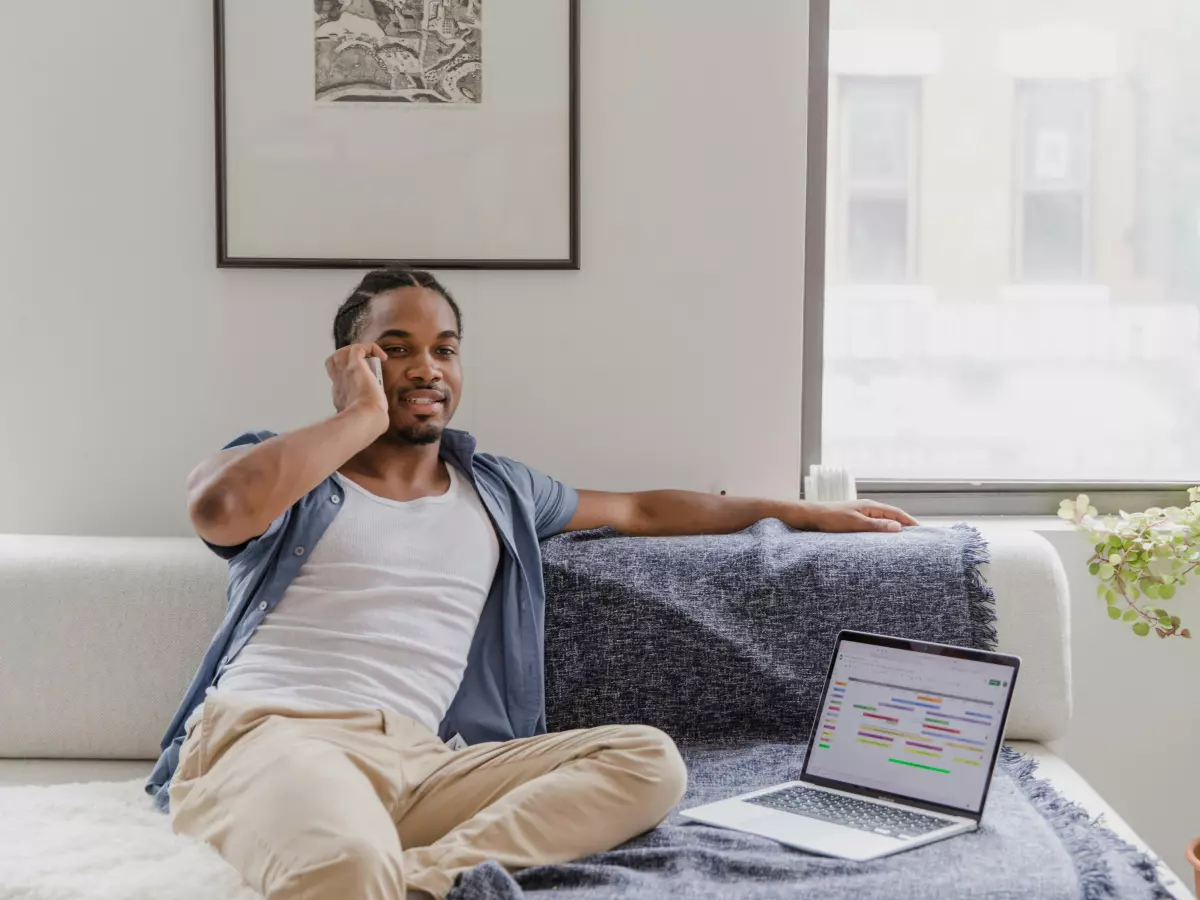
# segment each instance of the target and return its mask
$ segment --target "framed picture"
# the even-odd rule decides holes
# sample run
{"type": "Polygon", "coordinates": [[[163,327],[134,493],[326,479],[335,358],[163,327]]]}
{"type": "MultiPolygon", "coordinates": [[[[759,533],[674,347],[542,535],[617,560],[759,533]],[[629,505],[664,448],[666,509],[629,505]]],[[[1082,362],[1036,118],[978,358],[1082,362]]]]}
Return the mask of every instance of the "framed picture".
{"type": "Polygon", "coordinates": [[[214,0],[216,131],[217,261],[219,267],[360,268],[402,264],[426,268],[571,269],[579,268],[579,0],[214,0]]]}

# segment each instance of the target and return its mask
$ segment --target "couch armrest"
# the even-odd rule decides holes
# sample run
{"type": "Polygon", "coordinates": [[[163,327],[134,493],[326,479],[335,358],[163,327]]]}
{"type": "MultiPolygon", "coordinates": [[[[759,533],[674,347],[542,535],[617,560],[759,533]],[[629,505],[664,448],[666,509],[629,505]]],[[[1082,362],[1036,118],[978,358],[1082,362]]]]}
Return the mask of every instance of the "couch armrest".
{"type": "Polygon", "coordinates": [[[1014,525],[999,523],[978,524],[979,530],[989,543],[991,562],[981,570],[994,592],[997,615],[998,650],[1022,657],[1022,667],[1006,731],[1009,740],[1047,741],[1062,737],[1067,732],[1072,710],[1070,654],[1069,592],[1066,574],[1055,548],[1042,536],[1014,525]]]}

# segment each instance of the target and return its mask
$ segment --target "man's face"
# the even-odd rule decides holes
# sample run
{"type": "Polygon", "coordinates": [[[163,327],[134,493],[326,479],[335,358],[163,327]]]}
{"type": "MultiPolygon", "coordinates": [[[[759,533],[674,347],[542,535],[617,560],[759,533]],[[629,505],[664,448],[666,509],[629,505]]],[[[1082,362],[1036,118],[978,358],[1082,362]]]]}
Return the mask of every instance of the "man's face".
{"type": "Polygon", "coordinates": [[[462,387],[458,325],[449,303],[437,292],[421,287],[405,287],[377,295],[371,302],[371,313],[360,339],[364,343],[375,342],[387,356],[382,366],[385,392],[388,398],[392,435],[412,444],[428,444],[438,440],[457,408],[462,387]]]}

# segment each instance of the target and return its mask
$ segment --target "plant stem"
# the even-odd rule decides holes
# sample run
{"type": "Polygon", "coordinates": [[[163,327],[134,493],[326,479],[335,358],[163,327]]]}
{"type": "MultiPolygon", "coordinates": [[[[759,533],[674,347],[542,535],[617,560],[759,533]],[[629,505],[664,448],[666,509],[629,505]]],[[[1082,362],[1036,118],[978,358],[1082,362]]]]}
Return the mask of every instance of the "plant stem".
{"type": "MultiPolygon", "coordinates": [[[[1149,612],[1130,598],[1128,588],[1133,585],[1128,579],[1130,573],[1126,572],[1129,554],[1135,551],[1142,553],[1147,552],[1142,543],[1156,544],[1155,540],[1147,540],[1147,533],[1172,520],[1164,514],[1153,521],[1143,524],[1132,537],[1120,537],[1122,549],[1115,565],[1110,560],[1112,547],[1105,542],[1101,551],[1096,551],[1088,564],[1109,565],[1115,570],[1110,588],[1115,590],[1138,617],[1148,622],[1160,637],[1174,636],[1181,631],[1180,625],[1170,624],[1163,626],[1157,612],[1149,612]]],[[[1192,552],[1193,545],[1176,543],[1173,535],[1171,540],[1160,546],[1168,546],[1169,554],[1165,557],[1157,557],[1157,552],[1148,555],[1144,567],[1144,577],[1161,586],[1168,586],[1164,576],[1154,573],[1149,567],[1156,560],[1170,559],[1173,564],[1187,564],[1181,552],[1192,552]]],[[[1194,561],[1179,573],[1171,572],[1173,586],[1200,568],[1200,561],[1194,561]]],[[[1075,525],[1083,527],[1077,517],[1075,525]]],[[[1178,617],[1172,616],[1168,618],[1178,621],[1178,617]]],[[[1156,599],[1147,595],[1147,600],[1156,599]]]]}

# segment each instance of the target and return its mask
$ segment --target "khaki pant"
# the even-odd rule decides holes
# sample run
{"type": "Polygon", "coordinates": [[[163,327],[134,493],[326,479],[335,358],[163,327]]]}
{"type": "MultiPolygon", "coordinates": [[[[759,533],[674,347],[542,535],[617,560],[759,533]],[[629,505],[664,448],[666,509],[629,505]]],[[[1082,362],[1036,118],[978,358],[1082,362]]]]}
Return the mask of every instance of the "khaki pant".
{"type": "Polygon", "coordinates": [[[510,870],[564,862],[609,849],[659,824],[683,796],[687,772],[670,737],[644,726],[610,726],[450,750],[433,733],[409,718],[384,710],[299,710],[215,692],[184,742],[170,794],[173,829],[211,844],[268,900],[401,900],[407,888],[444,898],[460,872],[492,859],[510,870]]]}

